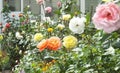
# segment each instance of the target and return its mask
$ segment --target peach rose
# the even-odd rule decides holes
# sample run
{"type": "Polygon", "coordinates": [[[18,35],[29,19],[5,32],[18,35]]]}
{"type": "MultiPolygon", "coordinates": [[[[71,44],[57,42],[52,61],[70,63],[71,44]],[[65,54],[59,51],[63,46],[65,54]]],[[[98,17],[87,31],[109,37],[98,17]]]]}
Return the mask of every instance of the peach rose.
{"type": "Polygon", "coordinates": [[[48,39],[47,49],[48,48],[50,50],[54,50],[54,51],[58,50],[61,46],[61,41],[59,37],[52,37],[48,39]]]}
{"type": "Polygon", "coordinates": [[[117,5],[113,3],[107,3],[105,4],[99,5],[96,9],[96,13],[94,15],[92,19],[93,19],[93,23],[95,24],[95,28],[102,30],[103,30],[107,33],[110,33],[119,29],[120,27],[120,7],[117,5]]]}
{"type": "Polygon", "coordinates": [[[2,30],[2,32],[5,32],[7,28],[5,27],[3,27],[2,30]]]}
{"type": "Polygon", "coordinates": [[[37,46],[38,49],[39,47],[40,52],[44,50],[46,47],[47,49],[48,40],[45,40],[45,39],[41,41],[37,46]]]}

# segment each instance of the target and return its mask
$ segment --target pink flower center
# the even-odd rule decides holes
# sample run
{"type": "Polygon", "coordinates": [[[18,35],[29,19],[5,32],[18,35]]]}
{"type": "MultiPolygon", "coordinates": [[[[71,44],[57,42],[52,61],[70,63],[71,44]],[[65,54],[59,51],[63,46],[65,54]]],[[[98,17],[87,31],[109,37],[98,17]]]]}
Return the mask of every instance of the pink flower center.
{"type": "Polygon", "coordinates": [[[107,17],[108,20],[112,19],[111,13],[107,13],[106,17],[107,17]]]}

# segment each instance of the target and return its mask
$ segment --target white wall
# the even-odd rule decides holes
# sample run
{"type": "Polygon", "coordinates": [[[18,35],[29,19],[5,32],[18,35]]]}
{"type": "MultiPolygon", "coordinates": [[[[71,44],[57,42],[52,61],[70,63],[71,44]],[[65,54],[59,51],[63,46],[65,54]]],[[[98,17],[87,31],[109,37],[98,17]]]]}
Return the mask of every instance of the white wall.
{"type": "Polygon", "coordinates": [[[2,21],[2,14],[1,13],[3,5],[2,0],[0,0],[0,24],[2,21]]]}

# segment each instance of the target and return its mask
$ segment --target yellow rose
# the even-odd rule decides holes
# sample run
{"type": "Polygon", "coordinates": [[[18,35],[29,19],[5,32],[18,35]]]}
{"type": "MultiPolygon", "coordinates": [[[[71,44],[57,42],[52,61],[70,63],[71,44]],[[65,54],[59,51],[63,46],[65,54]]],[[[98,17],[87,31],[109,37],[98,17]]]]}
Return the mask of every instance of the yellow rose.
{"type": "Polygon", "coordinates": [[[53,32],[53,28],[48,28],[47,31],[49,32],[53,32]]]}
{"type": "Polygon", "coordinates": [[[3,39],[3,36],[1,34],[0,36],[0,41],[4,40],[3,39]]]}
{"type": "Polygon", "coordinates": [[[43,39],[43,35],[40,33],[36,33],[34,36],[34,41],[39,41],[43,39]]]}
{"type": "Polygon", "coordinates": [[[71,17],[71,15],[69,14],[65,14],[67,15],[63,15],[62,18],[63,20],[68,21],[71,17]]]}
{"type": "Polygon", "coordinates": [[[67,49],[71,49],[76,47],[77,43],[77,38],[71,35],[69,36],[67,36],[63,38],[63,46],[67,49]]]}

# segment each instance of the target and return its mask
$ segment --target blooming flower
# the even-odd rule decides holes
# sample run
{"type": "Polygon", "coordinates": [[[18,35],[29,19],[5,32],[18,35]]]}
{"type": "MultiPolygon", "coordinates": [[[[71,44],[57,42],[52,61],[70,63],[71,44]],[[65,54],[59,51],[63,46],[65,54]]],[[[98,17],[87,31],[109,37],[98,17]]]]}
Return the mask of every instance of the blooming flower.
{"type": "Polygon", "coordinates": [[[62,18],[63,20],[68,21],[71,17],[71,15],[69,14],[65,14],[67,15],[63,15],[62,18]]]}
{"type": "Polygon", "coordinates": [[[77,43],[77,38],[71,35],[64,37],[63,40],[63,46],[68,49],[72,49],[72,48],[76,47],[77,43]]]}
{"type": "Polygon", "coordinates": [[[62,7],[60,6],[62,5],[60,1],[58,1],[57,4],[58,7],[62,7]]]}
{"type": "Polygon", "coordinates": [[[1,34],[0,36],[0,41],[4,40],[3,39],[3,36],[1,34]]]}
{"type": "Polygon", "coordinates": [[[10,23],[6,23],[5,27],[8,28],[10,28],[10,23]]]}
{"type": "Polygon", "coordinates": [[[62,24],[58,24],[56,28],[57,28],[61,30],[65,28],[66,27],[62,24]]]}
{"type": "Polygon", "coordinates": [[[37,46],[38,49],[39,47],[40,52],[44,50],[46,47],[47,49],[48,40],[43,39],[37,46]]]}
{"type": "Polygon", "coordinates": [[[51,13],[52,9],[51,7],[46,7],[45,10],[46,13],[51,13]]]}
{"type": "Polygon", "coordinates": [[[94,15],[92,19],[93,19],[93,23],[95,24],[95,28],[102,30],[103,30],[107,33],[110,33],[119,29],[120,27],[120,10],[119,6],[113,3],[107,3],[105,4],[99,5],[96,9],[96,13],[94,15]]]}
{"type": "Polygon", "coordinates": [[[41,5],[42,3],[43,5],[44,0],[36,0],[37,3],[41,5]]]}
{"type": "Polygon", "coordinates": [[[85,23],[85,19],[77,17],[73,17],[70,21],[69,25],[69,29],[73,32],[79,34],[80,34],[84,32],[85,25],[84,21],[85,23]]]}
{"type": "Polygon", "coordinates": [[[24,37],[19,33],[21,32],[16,32],[16,34],[15,35],[17,39],[22,39],[24,37]]]}
{"type": "Polygon", "coordinates": [[[61,43],[60,38],[56,37],[52,37],[46,40],[45,39],[40,42],[37,46],[37,49],[38,47],[40,51],[42,51],[46,48],[50,50],[54,50],[54,51],[58,50],[61,46],[61,43]]]}
{"type": "Polygon", "coordinates": [[[49,32],[53,32],[53,28],[48,28],[47,31],[49,32]]]}
{"type": "Polygon", "coordinates": [[[43,35],[40,33],[36,33],[34,36],[34,41],[41,41],[39,40],[43,39],[43,35]]]}
{"type": "Polygon", "coordinates": [[[54,51],[58,50],[61,46],[61,41],[59,37],[52,37],[48,39],[47,49],[48,48],[50,50],[54,50],[54,51]]]}

